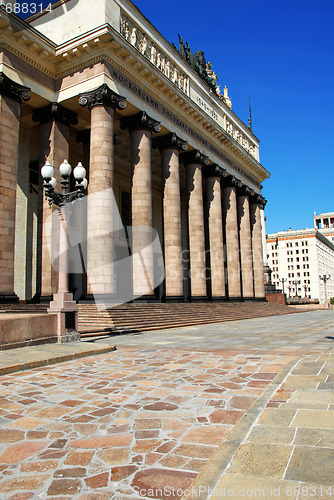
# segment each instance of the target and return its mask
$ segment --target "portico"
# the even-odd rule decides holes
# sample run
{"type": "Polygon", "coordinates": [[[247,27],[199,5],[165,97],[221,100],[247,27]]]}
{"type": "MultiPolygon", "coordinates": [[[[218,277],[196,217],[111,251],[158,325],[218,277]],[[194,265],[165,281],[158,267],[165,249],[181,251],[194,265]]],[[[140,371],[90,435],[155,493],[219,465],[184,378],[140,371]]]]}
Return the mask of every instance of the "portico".
{"type": "Polygon", "coordinates": [[[251,131],[232,111],[227,100],[217,92],[212,93],[212,81],[203,79],[182,55],[157,33],[130,1],[118,1],[111,21],[103,10],[98,13],[100,23],[95,26],[81,25],[82,37],[75,37],[76,24],[71,38],[61,44],[53,27],[60,25],[66,40],[70,14],[72,26],[81,17],[76,6],[64,16],[64,23],[59,25],[60,5],[51,13],[35,16],[30,24],[14,19],[1,9],[1,26],[6,26],[0,62],[0,103],[1,109],[0,188],[5,195],[0,216],[1,243],[0,266],[6,271],[1,274],[0,300],[48,300],[56,287],[54,267],[48,249],[52,235],[47,233],[44,222],[50,211],[41,194],[41,180],[33,168],[48,161],[59,165],[66,157],[73,166],[80,160],[87,170],[89,179],[86,226],[82,229],[87,238],[82,245],[85,267],[71,276],[71,287],[77,300],[122,300],[122,288],[125,282],[136,300],[186,301],[264,299],[261,220],[260,211],[265,202],[261,195],[261,182],[270,175],[259,162],[258,140],[251,131]],[[156,233],[161,246],[164,276],[159,278],[152,243],[156,233]],[[17,221],[18,207],[23,210],[26,218],[25,235],[17,221]],[[21,254],[14,251],[23,239],[26,245],[21,254]],[[24,137],[29,137],[24,155],[20,146],[24,137]],[[10,94],[7,89],[20,89],[21,94],[10,94]],[[129,258],[129,266],[121,266],[122,258],[129,258]],[[25,46],[35,53],[29,60],[25,46]],[[20,44],[23,36],[29,41],[20,44]]]}

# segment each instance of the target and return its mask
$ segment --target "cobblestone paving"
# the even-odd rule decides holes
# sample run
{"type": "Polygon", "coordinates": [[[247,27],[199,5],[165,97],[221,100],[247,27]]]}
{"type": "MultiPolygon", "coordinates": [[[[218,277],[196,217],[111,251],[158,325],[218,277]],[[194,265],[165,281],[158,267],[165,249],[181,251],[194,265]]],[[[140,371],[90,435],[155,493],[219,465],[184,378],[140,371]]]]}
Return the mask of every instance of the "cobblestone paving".
{"type": "Polygon", "coordinates": [[[277,374],[295,358],[293,354],[232,350],[197,349],[152,347],[139,348],[122,345],[117,351],[104,355],[76,360],[59,365],[3,376],[0,380],[0,474],[0,499],[19,500],[46,498],[91,500],[150,498],[178,498],[190,486],[244,416],[248,409],[259,400],[277,374]]]}

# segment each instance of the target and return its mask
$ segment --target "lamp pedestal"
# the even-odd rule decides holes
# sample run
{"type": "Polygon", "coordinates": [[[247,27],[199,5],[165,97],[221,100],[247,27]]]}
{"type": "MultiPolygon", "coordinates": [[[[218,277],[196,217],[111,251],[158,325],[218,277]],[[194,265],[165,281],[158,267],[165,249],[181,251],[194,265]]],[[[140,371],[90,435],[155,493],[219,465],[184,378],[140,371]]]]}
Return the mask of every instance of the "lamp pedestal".
{"type": "Polygon", "coordinates": [[[68,291],[68,260],[67,256],[68,244],[67,226],[69,214],[66,209],[58,209],[59,223],[59,234],[58,287],[58,291],[54,295],[47,313],[57,313],[57,330],[58,342],[61,343],[72,341],[80,341],[80,335],[78,332],[78,307],[76,303],[73,299],[72,293],[68,291]]]}
{"type": "Polygon", "coordinates": [[[57,314],[57,329],[58,343],[70,342],[75,341],[80,341],[80,335],[78,332],[78,307],[76,303],[73,299],[72,293],[57,292],[53,297],[53,301],[50,302],[50,306],[47,311],[48,313],[57,314]]]}

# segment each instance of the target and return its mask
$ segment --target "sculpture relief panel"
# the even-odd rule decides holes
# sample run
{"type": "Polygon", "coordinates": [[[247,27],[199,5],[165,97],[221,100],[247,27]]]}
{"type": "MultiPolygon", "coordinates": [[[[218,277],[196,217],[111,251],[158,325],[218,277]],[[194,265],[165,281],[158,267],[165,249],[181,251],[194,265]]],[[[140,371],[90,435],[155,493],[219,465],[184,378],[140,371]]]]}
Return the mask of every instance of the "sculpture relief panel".
{"type": "Polygon", "coordinates": [[[123,14],[121,18],[121,25],[120,32],[122,36],[146,58],[170,80],[183,92],[189,96],[189,77],[183,73],[179,67],[172,61],[166,55],[156,44],[129,19],[123,14]]]}

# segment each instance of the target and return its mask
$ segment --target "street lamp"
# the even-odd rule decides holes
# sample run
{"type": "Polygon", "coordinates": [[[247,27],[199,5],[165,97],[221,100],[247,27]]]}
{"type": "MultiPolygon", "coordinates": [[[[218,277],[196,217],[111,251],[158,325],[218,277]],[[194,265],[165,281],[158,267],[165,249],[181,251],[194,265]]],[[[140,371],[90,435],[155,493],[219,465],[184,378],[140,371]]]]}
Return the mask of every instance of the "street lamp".
{"type": "Polygon", "coordinates": [[[324,283],[324,295],[325,293],[324,304],[325,308],[329,308],[329,306],[327,294],[327,282],[331,277],[331,275],[329,274],[325,274],[323,275],[319,275],[320,281],[321,279],[324,283]]]}
{"type": "Polygon", "coordinates": [[[68,243],[68,224],[69,212],[66,208],[66,205],[75,200],[83,197],[88,184],[86,177],[86,171],[80,162],[73,170],[73,174],[76,181],[75,187],[75,191],[69,192],[69,178],[72,172],[72,168],[68,161],[64,160],[59,169],[62,178],[61,182],[62,192],[60,193],[55,191],[57,182],[54,176],[54,169],[48,161],[44,165],[41,170],[41,174],[44,180],[43,186],[45,195],[51,209],[53,204],[58,207],[58,215],[60,224],[59,231],[59,251],[58,290],[49,306],[48,313],[57,313],[57,333],[59,342],[75,340],[80,340],[80,336],[77,332],[78,320],[78,308],[72,294],[68,289],[68,259],[67,255],[68,243]]]}
{"type": "Polygon", "coordinates": [[[280,282],[282,283],[282,292],[284,295],[284,284],[287,280],[287,278],[280,278],[279,281],[280,282]]]}
{"type": "Polygon", "coordinates": [[[298,292],[298,280],[294,280],[293,282],[295,286],[295,297],[299,297],[298,292]]]}

